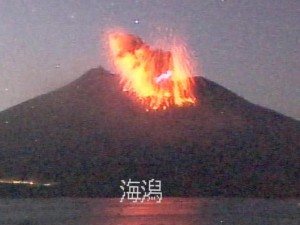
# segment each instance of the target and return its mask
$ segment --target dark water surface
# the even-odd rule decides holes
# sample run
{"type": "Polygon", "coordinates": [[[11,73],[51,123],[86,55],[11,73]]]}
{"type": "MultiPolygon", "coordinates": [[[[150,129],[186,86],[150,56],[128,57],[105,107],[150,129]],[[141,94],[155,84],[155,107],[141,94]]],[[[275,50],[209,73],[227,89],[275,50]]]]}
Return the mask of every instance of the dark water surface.
{"type": "Polygon", "coordinates": [[[39,224],[44,225],[103,225],[167,225],[218,224],[222,225],[226,224],[235,225],[253,224],[266,225],[300,225],[300,199],[285,199],[281,200],[277,199],[223,198],[164,198],[160,204],[154,202],[138,203],[134,203],[127,201],[120,203],[119,199],[96,199],[56,198],[58,199],[0,199],[0,225],[35,225],[39,224]]]}

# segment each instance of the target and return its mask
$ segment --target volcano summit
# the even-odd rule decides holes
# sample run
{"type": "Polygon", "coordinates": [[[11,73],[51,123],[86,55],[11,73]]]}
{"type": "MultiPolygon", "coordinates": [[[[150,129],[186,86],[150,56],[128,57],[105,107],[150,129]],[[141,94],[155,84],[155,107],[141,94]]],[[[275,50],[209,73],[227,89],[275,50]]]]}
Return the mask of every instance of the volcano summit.
{"type": "Polygon", "coordinates": [[[0,177],[5,178],[14,178],[57,182],[56,195],[83,196],[121,196],[120,183],[121,179],[160,179],[162,183],[162,191],[164,195],[179,196],[203,196],[207,195],[279,197],[300,196],[300,144],[300,122],[251,103],[211,81],[201,78],[195,77],[195,96],[201,100],[201,106],[171,108],[163,111],[147,112],[135,104],[123,91],[119,84],[119,78],[100,67],[89,71],[77,80],[66,86],[18,105],[0,113],[0,177]]]}
{"type": "Polygon", "coordinates": [[[168,51],[160,49],[153,49],[140,38],[134,35],[122,32],[110,32],[108,35],[108,40],[110,51],[110,57],[116,69],[121,76],[121,80],[120,84],[123,86],[123,90],[131,95],[134,100],[138,102],[148,111],[153,111],[164,110],[170,107],[178,107],[194,105],[196,101],[193,92],[194,83],[193,78],[195,74],[194,69],[192,65],[191,60],[183,43],[173,43],[168,51]]]}

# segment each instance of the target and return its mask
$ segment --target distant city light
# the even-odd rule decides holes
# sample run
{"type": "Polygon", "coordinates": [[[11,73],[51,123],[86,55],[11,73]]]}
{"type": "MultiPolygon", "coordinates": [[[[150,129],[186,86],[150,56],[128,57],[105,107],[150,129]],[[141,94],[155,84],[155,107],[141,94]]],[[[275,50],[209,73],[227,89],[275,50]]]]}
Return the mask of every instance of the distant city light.
{"type": "Polygon", "coordinates": [[[44,183],[36,182],[29,180],[16,180],[4,179],[0,179],[0,183],[5,184],[9,184],[22,185],[39,186],[51,186],[55,184],[56,183],[44,183]]]}

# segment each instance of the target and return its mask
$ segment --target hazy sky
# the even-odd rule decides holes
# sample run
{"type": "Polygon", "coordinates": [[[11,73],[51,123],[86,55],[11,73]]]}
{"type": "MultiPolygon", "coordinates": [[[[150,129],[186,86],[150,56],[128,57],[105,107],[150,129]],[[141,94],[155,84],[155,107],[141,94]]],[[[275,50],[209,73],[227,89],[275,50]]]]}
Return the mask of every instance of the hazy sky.
{"type": "Polygon", "coordinates": [[[185,39],[197,62],[202,64],[203,76],[224,86],[254,103],[273,109],[287,115],[300,119],[300,0],[155,0],[39,0],[0,0],[0,111],[28,99],[57,88],[77,78],[90,68],[102,65],[106,67],[107,62],[103,53],[101,39],[106,29],[117,26],[125,28],[150,42],[154,42],[157,37],[174,33],[178,34],[185,39]]]}

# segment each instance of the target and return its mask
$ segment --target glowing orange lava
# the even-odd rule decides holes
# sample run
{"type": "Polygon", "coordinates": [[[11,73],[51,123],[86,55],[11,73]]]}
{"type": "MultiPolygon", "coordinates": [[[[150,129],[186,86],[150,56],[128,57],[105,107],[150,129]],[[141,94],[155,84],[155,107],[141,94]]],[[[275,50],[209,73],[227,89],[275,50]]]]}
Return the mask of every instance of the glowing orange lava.
{"type": "Polygon", "coordinates": [[[138,37],[133,35],[122,32],[110,32],[108,35],[108,42],[111,54],[112,61],[121,77],[120,83],[125,91],[138,100],[147,111],[152,110],[164,110],[173,106],[181,106],[194,105],[196,101],[193,91],[194,82],[193,81],[193,71],[188,54],[183,44],[174,44],[170,46],[170,51],[165,51],[158,49],[152,49],[138,37]]]}

